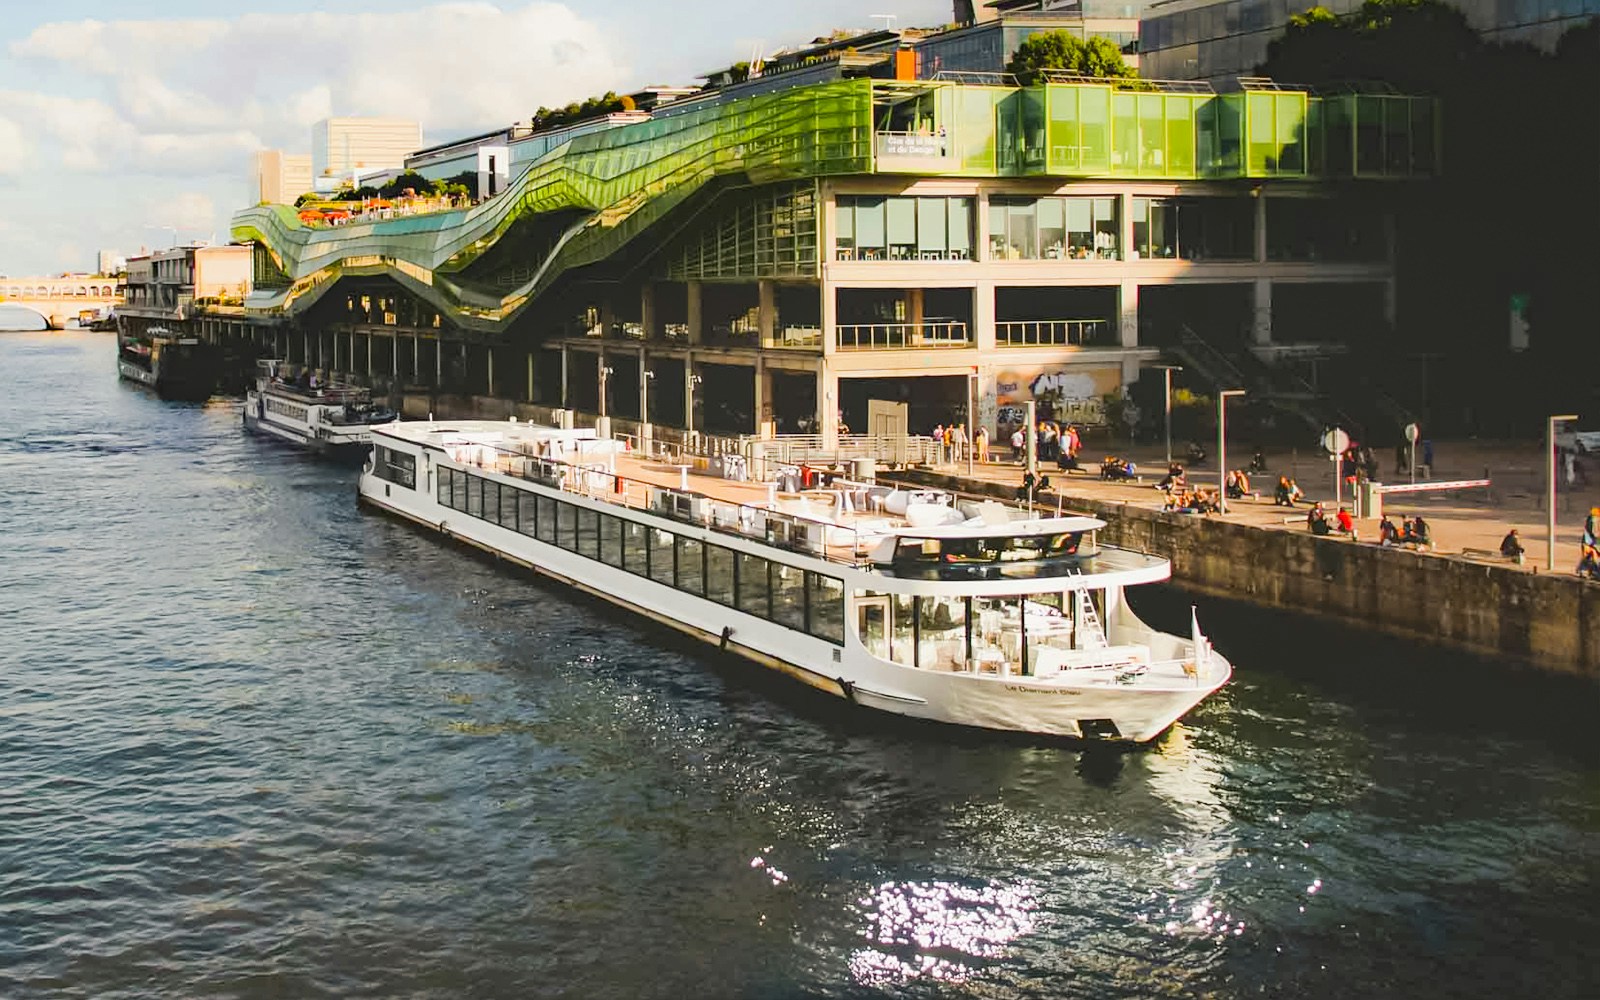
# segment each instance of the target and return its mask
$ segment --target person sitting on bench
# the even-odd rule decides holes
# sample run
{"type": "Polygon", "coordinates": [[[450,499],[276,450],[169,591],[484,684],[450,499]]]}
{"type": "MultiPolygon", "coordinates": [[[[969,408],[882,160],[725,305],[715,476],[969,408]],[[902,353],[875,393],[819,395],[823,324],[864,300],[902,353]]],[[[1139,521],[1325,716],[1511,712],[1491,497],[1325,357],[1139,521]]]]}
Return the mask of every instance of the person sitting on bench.
{"type": "Polygon", "coordinates": [[[1523,564],[1525,550],[1521,542],[1516,528],[1511,528],[1500,544],[1500,553],[1503,557],[1514,560],[1518,565],[1523,564]]]}

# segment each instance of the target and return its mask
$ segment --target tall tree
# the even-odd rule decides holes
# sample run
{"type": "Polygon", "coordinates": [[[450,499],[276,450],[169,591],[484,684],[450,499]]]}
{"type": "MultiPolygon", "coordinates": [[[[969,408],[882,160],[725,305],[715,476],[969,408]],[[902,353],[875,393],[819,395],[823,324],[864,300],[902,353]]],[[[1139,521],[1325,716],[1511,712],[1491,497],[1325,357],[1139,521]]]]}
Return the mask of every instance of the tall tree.
{"type": "Polygon", "coordinates": [[[1041,71],[1053,69],[1070,71],[1095,78],[1133,78],[1138,74],[1127,65],[1117,44],[1109,39],[1098,36],[1082,39],[1064,30],[1034,33],[1023,40],[1007,65],[1007,69],[1024,86],[1032,85],[1042,77],[1041,71]]]}

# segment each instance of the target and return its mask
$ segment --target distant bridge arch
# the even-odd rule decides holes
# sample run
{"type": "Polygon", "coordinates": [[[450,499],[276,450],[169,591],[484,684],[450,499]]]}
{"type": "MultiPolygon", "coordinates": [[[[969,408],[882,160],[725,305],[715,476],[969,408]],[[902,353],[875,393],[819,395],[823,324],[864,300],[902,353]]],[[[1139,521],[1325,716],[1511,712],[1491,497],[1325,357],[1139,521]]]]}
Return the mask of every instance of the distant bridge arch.
{"type": "Polygon", "coordinates": [[[41,317],[48,328],[62,328],[88,309],[100,313],[123,304],[123,284],[116,280],[75,276],[0,278],[0,304],[24,309],[41,317]]]}

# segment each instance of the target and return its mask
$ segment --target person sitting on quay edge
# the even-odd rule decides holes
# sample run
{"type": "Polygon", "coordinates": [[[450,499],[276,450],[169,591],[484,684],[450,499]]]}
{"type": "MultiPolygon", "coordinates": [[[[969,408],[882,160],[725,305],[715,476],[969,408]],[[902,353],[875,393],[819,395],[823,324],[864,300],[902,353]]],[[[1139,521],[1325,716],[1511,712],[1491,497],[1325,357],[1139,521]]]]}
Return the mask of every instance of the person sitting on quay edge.
{"type": "Polygon", "coordinates": [[[1381,545],[1388,546],[1397,546],[1402,544],[1403,539],[1400,531],[1386,513],[1381,517],[1379,528],[1379,540],[1381,545]]]}
{"type": "Polygon", "coordinates": [[[1299,499],[1303,499],[1304,495],[1294,480],[1286,476],[1280,476],[1278,483],[1274,492],[1274,505],[1294,507],[1299,499]]]}
{"type": "Polygon", "coordinates": [[[1247,474],[1242,470],[1233,470],[1228,473],[1225,485],[1227,499],[1241,499],[1251,494],[1251,485],[1247,474]]]}
{"type": "Polygon", "coordinates": [[[1197,491],[1191,502],[1191,506],[1194,512],[1201,514],[1212,514],[1221,513],[1221,504],[1214,489],[1202,489],[1197,491]]]}
{"type": "Polygon", "coordinates": [[[1187,487],[1183,465],[1173,461],[1169,466],[1166,475],[1156,485],[1157,489],[1167,491],[1187,487]]]}
{"type": "Polygon", "coordinates": [[[1017,490],[1017,500],[1031,500],[1036,493],[1050,489],[1051,484],[1048,476],[1036,476],[1032,471],[1024,473],[1021,486],[1017,490]]]}
{"type": "Polygon", "coordinates": [[[1503,557],[1514,560],[1518,565],[1522,565],[1524,561],[1524,554],[1525,550],[1521,542],[1516,528],[1511,528],[1500,543],[1500,552],[1503,557]]]}
{"type": "Polygon", "coordinates": [[[1405,519],[1404,525],[1403,543],[1415,545],[1419,550],[1428,550],[1432,548],[1431,531],[1430,527],[1419,513],[1415,518],[1405,519]]]}
{"type": "Polygon", "coordinates": [[[1324,508],[1321,502],[1316,502],[1308,513],[1307,518],[1307,525],[1312,534],[1320,536],[1325,536],[1331,533],[1331,528],[1327,520],[1324,508]]]}
{"type": "Polygon", "coordinates": [[[1600,548],[1590,544],[1582,544],[1581,549],[1581,558],[1575,572],[1579,577],[1594,580],[1600,580],[1600,548]]]}

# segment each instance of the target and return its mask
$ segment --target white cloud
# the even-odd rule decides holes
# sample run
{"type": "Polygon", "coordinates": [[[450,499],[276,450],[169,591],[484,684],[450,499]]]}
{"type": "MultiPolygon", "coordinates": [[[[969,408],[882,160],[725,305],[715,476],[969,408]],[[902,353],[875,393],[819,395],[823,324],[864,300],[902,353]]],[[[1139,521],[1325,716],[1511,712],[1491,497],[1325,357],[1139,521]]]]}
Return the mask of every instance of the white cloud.
{"type": "Polygon", "coordinates": [[[32,80],[67,80],[76,96],[38,90],[0,89],[0,215],[29,216],[38,205],[52,205],[51,228],[69,239],[8,240],[0,252],[0,271],[69,266],[59,261],[68,242],[131,246],[153,238],[151,223],[225,234],[230,213],[243,205],[249,153],[262,147],[309,153],[311,124],[330,115],[373,115],[419,119],[429,142],[526,118],[540,105],[556,105],[624,86],[633,76],[620,60],[618,39],[562,3],[443,2],[417,9],[378,13],[318,13],[250,14],[228,19],[57,22],[40,26],[9,46],[9,56],[32,80]],[[93,217],[81,194],[87,186],[111,183],[133,195],[99,204],[93,217]],[[139,195],[159,187],[160,197],[139,195]]]}

